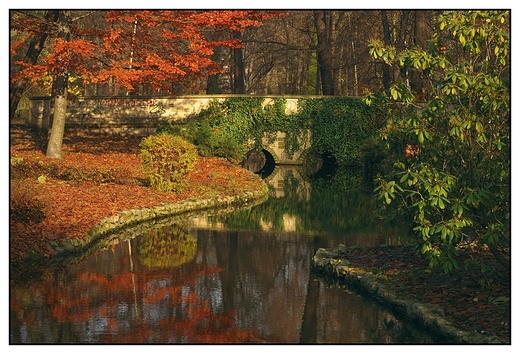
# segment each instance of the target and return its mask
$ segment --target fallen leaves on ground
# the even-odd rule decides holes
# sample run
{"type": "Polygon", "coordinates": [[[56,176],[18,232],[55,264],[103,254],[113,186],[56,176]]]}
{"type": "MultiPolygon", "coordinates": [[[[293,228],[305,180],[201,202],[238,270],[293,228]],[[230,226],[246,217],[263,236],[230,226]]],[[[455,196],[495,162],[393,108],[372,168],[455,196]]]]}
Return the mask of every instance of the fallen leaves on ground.
{"type": "Polygon", "coordinates": [[[264,185],[258,176],[221,158],[200,158],[192,171],[185,176],[183,189],[173,193],[161,192],[143,185],[147,178],[140,172],[139,138],[129,137],[74,135],[65,135],[62,151],[63,160],[49,159],[45,157],[45,137],[40,134],[34,133],[22,125],[11,126],[10,157],[23,158],[23,163],[32,165],[37,170],[52,165],[58,176],[67,175],[70,180],[46,176],[43,183],[38,181],[38,175],[26,176],[16,181],[32,188],[36,196],[45,203],[46,218],[40,223],[27,224],[10,221],[10,260],[23,258],[31,248],[45,256],[52,256],[52,250],[46,246],[47,242],[68,238],[83,238],[90,229],[104,219],[125,210],[147,208],[167,203],[173,203],[192,198],[212,196],[229,196],[262,189],[264,185]],[[102,182],[106,176],[122,176],[117,181],[102,182]]]}
{"type": "Polygon", "coordinates": [[[511,320],[511,274],[498,263],[490,253],[474,254],[470,248],[461,251],[460,267],[448,274],[444,274],[439,267],[431,270],[427,268],[428,260],[411,246],[383,247],[382,248],[350,249],[343,257],[351,262],[350,266],[377,274],[387,279],[387,285],[404,298],[412,299],[418,302],[438,305],[443,309],[447,319],[459,328],[469,331],[473,331],[479,326],[485,330],[485,335],[495,335],[506,342],[511,340],[510,324],[511,320]],[[477,257],[486,262],[487,266],[496,269],[499,273],[491,283],[484,287],[478,282],[483,278],[483,274],[476,267],[465,268],[463,263],[473,257],[477,257]]]}

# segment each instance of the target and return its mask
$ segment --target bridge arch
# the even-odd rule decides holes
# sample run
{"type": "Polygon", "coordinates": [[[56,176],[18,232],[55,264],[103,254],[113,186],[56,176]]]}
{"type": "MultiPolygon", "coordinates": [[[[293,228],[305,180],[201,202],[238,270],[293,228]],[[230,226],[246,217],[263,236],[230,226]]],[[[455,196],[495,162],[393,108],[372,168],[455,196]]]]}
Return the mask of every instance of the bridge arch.
{"type": "Polygon", "coordinates": [[[274,169],[277,162],[275,158],[271,152],[267,149],[263,149],[260,151],[254,150],[250,150],[246,155],[246,157],[242,163],[242,167],[243,167],[254,173],[263,174],[269,175],[274,169]]]}
{"type": "Polygon", "coordinates": [[[290,165],[299,166],[302,173],[308,177],[313,178],[329,178],[336,173],[338,166],[337,160],[333,154],[329,152],[319,153],[312,152],[309,148],[305,150],[300,154],[299,158],[292,163],[280,163],[280,158],[274,149],[269,146],[265,146],[261,151],[254,150],[250,150],[243,161],[241,166],[252,172],[258,174],[263,178],[269,177],[279,165],[292,166],[290,165]]]}
{"type": "Polygon", "coordinates": [[[331,153],[327,151],[323,153],[315,153],[307,151],[303,157],[302,162],[303,171],[305,175],[311,178],[329,178],[336,173],[338,167],[338,163],[336,157],[331,153]]]}

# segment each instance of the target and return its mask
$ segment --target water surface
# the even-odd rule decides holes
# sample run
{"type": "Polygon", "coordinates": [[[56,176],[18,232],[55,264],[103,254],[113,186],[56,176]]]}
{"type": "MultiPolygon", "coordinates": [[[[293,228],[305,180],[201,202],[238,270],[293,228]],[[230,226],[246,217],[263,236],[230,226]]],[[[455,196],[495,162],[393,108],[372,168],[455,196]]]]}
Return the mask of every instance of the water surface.
{"type": "Polygon", "coordinates": [[[366,343],[438,343],[438,339],[418,329],[376,302],[352,289],[342,289],[318,278],[310,269],[310,260],[318,247],[334,247],[341,243],[348,245],[374,246],[383,243],[399,243],[405,231],[390,228],[369,217],[376,206],[371,195],[361,188],[348,188],[349,183],[358,183],[356,175],[335,180],[313,182],[302,178],[298,169],[277,168],[269,180],[272,187],[271,197],[265,203],[228,214],[163,220],[143,233],[127,231],[124,237],[114,239],[111,244],[87,258],[75,263],[43,269],[36,276],[16,279],[11,282],[10,313],[10,343],[332,343],[343,344],[366,343]]]}

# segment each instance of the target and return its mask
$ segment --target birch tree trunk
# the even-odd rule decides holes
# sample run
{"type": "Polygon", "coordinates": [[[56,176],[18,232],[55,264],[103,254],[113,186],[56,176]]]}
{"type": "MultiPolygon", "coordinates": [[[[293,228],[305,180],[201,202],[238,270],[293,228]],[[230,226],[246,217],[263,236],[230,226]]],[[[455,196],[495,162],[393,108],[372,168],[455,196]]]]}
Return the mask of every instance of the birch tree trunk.
{"type": "MultiPolygon", "coordinates": [[[[62,144],[64,133],[67,104],[68,68],[62,68],[62,70],[56,75],[53,87],[54,113],[52,127],[47,148],[46,157],[62,159],[62,144]]],[[[58,21],[60,28],[58,37],[68,41],[70,38],[70,24],[68,16],[61,10],[58,21]]]]}

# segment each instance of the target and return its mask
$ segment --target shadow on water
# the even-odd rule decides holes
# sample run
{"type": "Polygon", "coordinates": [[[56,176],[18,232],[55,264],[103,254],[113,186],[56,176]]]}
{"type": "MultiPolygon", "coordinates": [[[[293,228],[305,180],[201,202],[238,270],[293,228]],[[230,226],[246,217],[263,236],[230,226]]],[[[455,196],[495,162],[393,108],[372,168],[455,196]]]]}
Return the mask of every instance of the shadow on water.
{"type": "Polygon", "coordinates": [[[265,163],[263,167],[256,173],[260,175],[262,179],[264,179],[270,176],[273,172],[275,168],[275,160],[271,153],[264,149],[262,152],[265,156],[265,163]]]}
{"type": "Polygon", "coordinates": [[[375,343],[390,343],[411,344],[415,343],[426,344],[434,344],[447,343],[445,339],[430,333],[426,334],[423,330],[414,323],[407,320],[404,316],[385,306],[361,291],[357,288],[333,278],[325,275],[319,275],[313,273],[312,276],[314,283],[322,284],[326,291],[335,294],[339,293],[337,306],[344,306],[343,300],[353,297],[361,301],[362,307],[373,309],[376,317],[381,316],[377,326],[369,326],[363,327],[368,342],[375,343]]]}
{"type": "Polygon", "coordinates": [[[323,179],[327,180],[333,177],[336,173],[338,169],[338,164],[336,159],[330,152],[326,152],[322,154],[315,153],[307,155],[304,159],[302,169],[303,167],[304,175],[311,179],[323,179]]]}

